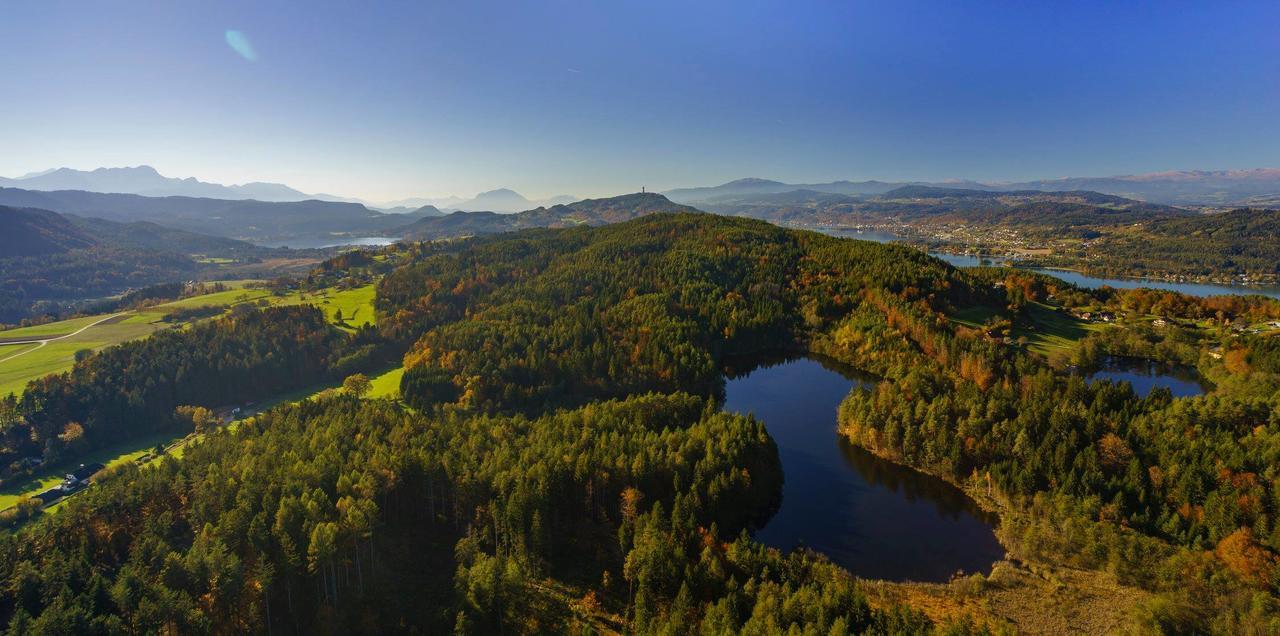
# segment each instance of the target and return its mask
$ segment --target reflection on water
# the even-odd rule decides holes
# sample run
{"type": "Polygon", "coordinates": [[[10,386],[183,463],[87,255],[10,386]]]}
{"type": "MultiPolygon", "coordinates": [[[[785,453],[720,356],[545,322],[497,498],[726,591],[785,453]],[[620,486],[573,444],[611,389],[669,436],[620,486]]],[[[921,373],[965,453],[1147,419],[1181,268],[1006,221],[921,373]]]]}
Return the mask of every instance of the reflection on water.
{"type": "Polygon", "coordinates": [[[1115,382],[1127,381],[1131,384],[1135,393],[1144,397],[1157,388],[1167,388],[1175,398],[1202,395],[1211,389],[1194,367],[1163,363],[1140,358],[1108,357],[1098,370],[1091,372],[1086,376],[1088,380],[1109,380],[1115,382]]]}
{"type": "Polygon", "coordinates": [[[851,443],[842,436],[838,436],[838,445],[847,464],[864,480],[872,485],[882,487],[913,502],[917,500],[932,504],[940,516],[959,518],[966,514],[976,516],[992,524],[996,522],[995,517],[979,509],[971,500],[952,485],[940,479],[929,478],[921,479],[921,473],[911,468],[885,460],[851,443]]]}
{"type": "Polygon", "coordinates": [[[941,480],[879,458],[851,445],[835,431],[837,406],[854,386],[869,387],[874,380],[865,376],[845,375],[849,370],[810,359],[798,359],[760,368],[725,382],[725,410],[752,414],[764,422],[779,448],[785,480],[779,509],[754,536],[763,543],[786,550],[803,545],[827,555],[832,561],[861,576],[894,580],[945,581],[957,571],[987,571],[993,562],[1003,557],[1004,551],[995,538],[988,519],[962,491],[941,480]]]}

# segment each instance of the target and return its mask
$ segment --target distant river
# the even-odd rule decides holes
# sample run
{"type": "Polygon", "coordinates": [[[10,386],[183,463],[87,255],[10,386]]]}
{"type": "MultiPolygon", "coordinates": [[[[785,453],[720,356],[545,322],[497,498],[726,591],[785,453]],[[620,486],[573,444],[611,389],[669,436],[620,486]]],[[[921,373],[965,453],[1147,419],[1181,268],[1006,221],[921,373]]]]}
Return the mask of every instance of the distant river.
{"type": "Polygon", "coordinates": [[[963,492],[944,481],[879,458],[848,443],[836,430],[837,406],[854,386],[870,386],[869,380],[849,377],[812,359],[799,359],[757,369],[726,382],[725,410],[753,414],[764,423],[777,444],[785,477],[780,508],[754,536],[761,542],[785,551],[803,545],[827,555],[833,562],[862,577],[933,582],[947,581],[956,571],[985,572],[1005,554],[985,516],[963,492]]]}
{"type": "MultiPolygon", "coordinates": [[[[1125,279],[1091,277],[1069,270],[1037,268],[1025,268],[1032,271],[1055,277],[1083,288],[1098,288],[1104,286],[1120,289],[1148,288],[1174,291],[1193,296],[1238,295],[1261,295],[1280,299],[1280,287],[1264,286],[1260,287],[1168,282],[1133,278],[1125,279]]],[[[999,265],[1007,259],[1001,257],[960,255],[932,252],[930,254],[957,267],[969,267],[999,265]]],[[[865,230],[861,232],[846,230],[830,230],[825,233],[845,238],[854,238],[879,242],[894,242],[902,238],[889,232],[865,230]]]]}
{"type": "Polygon", "coordinates": [[[294,249],[317,249],[352,246],[380,247],[393,244],[402,239],[391,237],[348,237],[344,238],[336,237],[319,237],[317,238],[300,238],[281,241],[270,241],[260,244],[266,247],[286,247],[294,249]]]}

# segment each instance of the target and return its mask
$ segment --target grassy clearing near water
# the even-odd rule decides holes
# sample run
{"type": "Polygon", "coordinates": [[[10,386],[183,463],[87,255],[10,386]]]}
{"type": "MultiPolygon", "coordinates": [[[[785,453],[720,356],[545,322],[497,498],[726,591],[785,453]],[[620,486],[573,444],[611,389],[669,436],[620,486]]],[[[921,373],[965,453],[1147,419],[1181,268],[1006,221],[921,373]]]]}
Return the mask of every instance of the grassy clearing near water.
{"type": "Polygon", "coordinates": [[[990,319],[999,316],[1001,312],[998,308],[984,305],[978,305],[958,310],[949,316],[952,322],[973,328],[980,328],[990,319]]]}
{"type": "Polygon", "coordinates": [[[1026,338],[1028,350],[1047,356],[1055,350],[1066,349],[1091,332],[1106,328],[1103,324],[1085,322],[1064,314],[1050,306],[1040,303],[1031,303],[1027,309],[1027,319],[1015,323],[1011,335],[1015,338],[1026,338]]]}
{"type": "MultiPolygon", "coordinates": [[[[1014,321],[1010,334],[1016,340],[1025,340],[1027,350],[1046,356],[1054,351],[1068,348],[1090,333],[1105,329],[1107,325],[1100,323],[1089,323],[1064,314],[1053,307],[1044,303],[1034,302],[1028,305],[1024,316],[1014,321]]],[[[948,317],[954,323],[972,328],[982,328],[990,319],[1001,317],[1001,312],[998,308],[979,305],[958,310],[948,317]]]]}

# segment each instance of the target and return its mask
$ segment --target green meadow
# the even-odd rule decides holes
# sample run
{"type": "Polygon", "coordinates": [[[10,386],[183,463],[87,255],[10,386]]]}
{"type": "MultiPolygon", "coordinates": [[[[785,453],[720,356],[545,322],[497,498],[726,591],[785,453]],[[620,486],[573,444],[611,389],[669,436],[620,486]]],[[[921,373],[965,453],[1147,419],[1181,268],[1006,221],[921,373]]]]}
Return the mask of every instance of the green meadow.
{"type": "Polygon", "coordinates": [[[225,284],[232,288],[225,291],[186,298],[125,313],[118,317],[93,325],[107,316],[101,315],[75,318],[32,327],[0,331],[0,396],[21,393],[29,381],[50,374],[63,372],[73,367],[75,352],[86,349],[96,350],[150,335],[158,330],[182,326],[162,321],[164,316],[173,310],[203,307],[220,307],[227,309],[238,304],[263,302],[275,306],[311,304],[321,308],[329,320],[347,331],[375,322],[373,303],[376,289],[372,284],[345,290],[329,289],[278,296],[265,289],[245,287],[250,281],[233,281],[225,284]],[[6,341],[55,338],[73,333],[92,324],[80,333],[44,344],[2,344],[6,341]],[[340,324],[336,319],[340,312],[343,319],[340,324]]]}

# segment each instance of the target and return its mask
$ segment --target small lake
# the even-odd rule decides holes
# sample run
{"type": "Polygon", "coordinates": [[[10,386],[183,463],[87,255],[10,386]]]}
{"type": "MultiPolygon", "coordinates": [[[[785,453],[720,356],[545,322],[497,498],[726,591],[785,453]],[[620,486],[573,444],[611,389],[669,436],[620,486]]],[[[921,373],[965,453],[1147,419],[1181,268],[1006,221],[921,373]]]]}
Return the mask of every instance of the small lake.
{"type": "Polygon", "coordinates": [[[848,443],[836,430],[837,407],[854,386],[870,386],[870,379],[854,378],[812,359],[798,359],[760,368],[726,381],[724,409],[728,411],[752,414],[765,424],[778,447],[785,479],[779,509],[754,536],[763,543],[786,551],[801,545],[816,550],[860,577],[883,579],[937,582],[947,581],[956,571],[985,572],[1006,553],[995,537],[988,517],[964,493],[946,482],[877,457],[848,443]]]}
{"type": "Polygon", "coordinates": [[[1201,377],[1195,368],[1138,358],[1108,357],[1100,368],[1087,374],[1086,379],[1090,381],[1099,380],[1109,380],[1113,382],[1127,381],[1131,384],[1135,393],[1144,397],[1157,388],[1167,388],[1175,398],[1196,396],[1205,394],[1210,388],[1201,377]]]}

